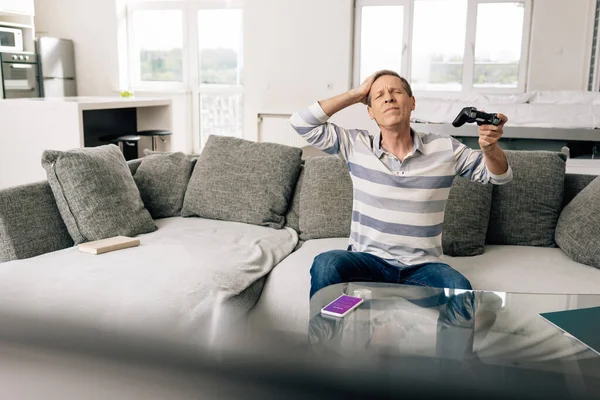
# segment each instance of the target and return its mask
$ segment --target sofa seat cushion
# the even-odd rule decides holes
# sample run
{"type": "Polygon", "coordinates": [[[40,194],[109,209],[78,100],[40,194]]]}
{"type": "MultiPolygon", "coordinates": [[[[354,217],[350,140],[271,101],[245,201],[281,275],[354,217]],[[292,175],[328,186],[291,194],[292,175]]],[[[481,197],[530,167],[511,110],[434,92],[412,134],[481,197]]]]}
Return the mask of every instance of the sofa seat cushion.
{"type": "Polygon", "coordinates": [[[443,260],[460,272],[469,279],[475,289],[482,290],[535,293],[592,294],[600,294],[600,270],[574,261],[567,256],[560,248],[543,248],[531,246],[513,246],[487,245],[483,255],[472,257],[455,257],[443,256],[443,260]]]}
{"type": "Polygon", "coordinates": [[[249,323],[251,330],[259,335],[264,331],[276,331],[282,333],[288,340],[300,343],[307,340],[309,312],[310,268],[315,257],[323,252],[335,249],[342,250],[348,248],[348,238],[326,238],[306,241],[302,246],[276,266],[267,277],[263,289],[261,296],[256,305],[249,314],[249,323]]]}
{"type": "Polygon", "coordinates": [[[252,297],[245,290],[266,275],[273,267],[291,253],[297,243],[297,234],[291,227],[279,230],[247,224],[196,218],[190,219],[177,217],[158,220],[159,230],[140,236],[141,246],[96,256],[80,252],[74,247],[32,258],[0,264],[0,308],[20,313],[70,319],[80,323],[98,325],[104,328],[119,329],[148,329],[154,327],[167,331],[187,333],[199,338],[215,306],[222,305],[220,316],[237,319],[254,305],[261,292],[252,290],[252,297]]]}
{"type": "MultiPolygon", "coordinates": [[[[471,257],[457,257],[443,256],[443,260],[463,274],[470,280],[474,288],[478,290],[538,293],[563,293],[600,294],[600,270],[573,261],[558,248],[544,248],[528,246],[509,246],[487,245],[482,255],[471,257]]],[[[267,277],[261,297],[249,315],[249,325],[252,332],[275,331],[281,333],[287,340],[298,343],[307,341],[309,314],[310,268],[315,257],[322,252],[337,249],[347,249],[348,238],[327,238],[307,241],[298,249],[276,266],[267,277]]]]}

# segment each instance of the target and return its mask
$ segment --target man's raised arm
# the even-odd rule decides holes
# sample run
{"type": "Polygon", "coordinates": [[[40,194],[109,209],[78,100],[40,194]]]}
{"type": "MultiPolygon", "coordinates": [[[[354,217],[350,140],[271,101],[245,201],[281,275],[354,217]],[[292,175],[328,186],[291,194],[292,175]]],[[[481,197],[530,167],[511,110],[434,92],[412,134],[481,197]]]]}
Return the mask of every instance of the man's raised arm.
{"type": "Polygon", "coordinates": [[[347,159],[347,151],[350,139],[349,132],[345,129],[331,123],[327,122],[330,117],[339,111],[354,104],[361,102],[365,103],[373,80],[373,75],[365,80],[361,86],[331,98],[314,103],[306,109],[292,115],[290,122],[295,131],[314,147],[327,153],[340,155],[343,159],[347,159]]]}

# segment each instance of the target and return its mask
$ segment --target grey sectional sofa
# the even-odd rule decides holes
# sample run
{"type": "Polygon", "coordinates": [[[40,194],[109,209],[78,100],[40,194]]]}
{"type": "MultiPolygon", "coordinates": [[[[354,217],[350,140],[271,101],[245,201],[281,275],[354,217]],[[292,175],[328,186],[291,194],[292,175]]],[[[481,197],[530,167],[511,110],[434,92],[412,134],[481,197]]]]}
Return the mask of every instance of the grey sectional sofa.
{"type": "MultiPolygon", "coordinates": [[[[564,174],[564,157],[554,153],[514,153],[509,156],[516,180],[505,187],[477,186],[456,180],[452,190],[444,227],[444,247],[450,254],[443,259],[467,277],[475,289],[535,293],[575,293],[600,294],[600,269],[574,260],[554,243],[555,231],[562,209],[597,177],[564,174]],[[470,256],[457,256],[462,252],[470,256]]],[[[220,228],[209,221],[194,223],[180,217],[161,220],[158,231],[141,236],[146,247],[170,242],[171,265],[164,265],[164,259],[138,248],[128,249],[129,256],[123,259],[100,256],[81,268],[71,266],[72,280],[52,282],[52,271],[47,271],[42,278],[22,272],[22,268],[39,267],[57,268],[81,255],[72,248],[73,243],[61,218],[48,183],[42,182],[0,191],[0,281],[19,275],[20,281],[31,281],[31,293],[10,294],[11,300],[22,295],[29,301],[14,303],[14,307],[25,309],[44,303],[35,311],[42,313],[49,309],[60,314],[68,305],[69,291],[77,291],[79,285],[89,288],[99,285],[119,287],[136,298],[141,313],[129,317],[151,320],[154,305],[163,313],[174,312],[173,324],[193,318],[173,304],[157,305],[150,297],[163,295],[164,288],[178,284],[176,263],[203,258],[194,252],[194,244],[183,240],[180,248],[177,235],[192,234],[195,226],[218,233],[220,228]],[[110,266],[115,272],[110,279],[95,280],[104,263],[126,262],[152,267],[152,288],[148,288],[146,282],[128,273],[127,265],[110,266]],[[63,301],[54,303],[51,298],[36,298],[36,288],[56,284],[56,293],[62,293],[63,301]]],[[[259,278],[243,292],[237,294],[237,298],[259,298],[250,310],[243,310],[249,326],[256,330],[279,331],[292,341],[306,341],[309,316],[310,267],[315,256],[327,250],[346,248],[352,197],[352,189],[343,172],[344,165],[333,156],[306,159],[287,213],[285,230],[298,241],[294,251],[282,258],[268,274],[259,278]],[[315,197],[326,201],[314,202],[315,197]]],[[[74,315],[79,318],[88,312],[87,318],[105,323],[125,323],[128,314],[119,314],[117,319],[107,315],[121,306],[117,301],[106,310],[101,307],[102,298],[95,297],[93,306],[79,304],[74,315]]],[[[231,231],[245,230],[239,222],[219,221],[231,231]]],[[[128,163],[133,175],[141,163],[139,159],[128,163]]],[[[79,293],[76,301],[86,303],[85,293],[79,293]]],[[[203,296],[190,290],[185,296],[203,296]]]]}

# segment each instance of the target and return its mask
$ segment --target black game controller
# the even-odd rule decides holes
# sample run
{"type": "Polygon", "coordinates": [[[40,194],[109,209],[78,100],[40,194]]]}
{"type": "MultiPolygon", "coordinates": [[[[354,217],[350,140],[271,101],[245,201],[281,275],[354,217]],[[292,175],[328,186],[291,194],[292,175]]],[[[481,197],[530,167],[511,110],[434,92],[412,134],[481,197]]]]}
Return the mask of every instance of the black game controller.
{"type": "Polygon", "coordinates": [[[453,127],[459,127],[467,123],[471,123],[475,122],[479,125],[491,124],[492,125],[497,126],[501,123],[501,119],[499,118],[497,114],[492,114],[479,111],[474,107],[464,107],[460,112],[452,123],[453,127]]]}

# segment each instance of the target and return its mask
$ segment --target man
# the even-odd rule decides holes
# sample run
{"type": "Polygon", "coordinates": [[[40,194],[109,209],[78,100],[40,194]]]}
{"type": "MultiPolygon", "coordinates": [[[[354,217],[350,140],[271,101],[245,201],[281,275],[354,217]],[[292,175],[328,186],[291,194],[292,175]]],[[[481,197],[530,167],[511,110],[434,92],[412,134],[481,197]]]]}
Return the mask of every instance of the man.
{"type": "Polygon", "coordinates": [[[498,114],[502,121],[499,126],[485,125],[479,127],[479,144],[482,151],[474,151],[450,136],[418,133],[410,128],[410,116],[416,105],[409,83],[393,71],[382,70],[367,78],[360,87],[326,100],[320,101],[291,117],[291,123],[295,130],[313,146],[330,154],[336,154],[347,164],[353,181],[354,197],[350,239],[348,250],[335,250],[322,253],[315,258],[311,270],[311,296],[323,287],[340,282],[361,281],[387,282],[436,287],[471,289],[470,281],[439,259],[442,254],[442,226],[445,206],[454,176],[459,175],[484,183],[503,184],[512,181],[512,171],[502,150],[498,144],[508,117],[498,114]],[[327,122],[328,118],[340,110],[360,102],[366,104],[369,116],[377,122],[380,132],[374,137],[364,130],[348,130],[327,122]]]}

